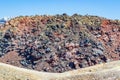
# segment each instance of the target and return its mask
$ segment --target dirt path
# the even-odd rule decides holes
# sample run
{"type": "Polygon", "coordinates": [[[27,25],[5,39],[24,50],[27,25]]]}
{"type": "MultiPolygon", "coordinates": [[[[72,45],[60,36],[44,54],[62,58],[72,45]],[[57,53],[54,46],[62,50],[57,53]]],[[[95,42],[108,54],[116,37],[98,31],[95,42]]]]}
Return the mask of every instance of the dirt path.
{"type": "Polygon", "coordinates": [[[2,63],[0,63],[0,80],[120,80],[120,61],[114,61],[116,62],[105,63],[107,64],[102,64],[86,68],[70,71],[62,73],[48,73],[35,71],[21,68],[16,67],[2,63]]]}

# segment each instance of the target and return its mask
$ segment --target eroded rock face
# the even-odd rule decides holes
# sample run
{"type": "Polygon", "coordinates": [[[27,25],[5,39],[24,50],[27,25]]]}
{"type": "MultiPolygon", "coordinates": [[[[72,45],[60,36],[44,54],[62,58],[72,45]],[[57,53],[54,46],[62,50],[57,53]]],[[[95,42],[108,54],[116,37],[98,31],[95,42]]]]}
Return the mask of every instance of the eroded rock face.
{"type": "Polygon", "coordinates": [[[120,39],[119,41],[120,35],[120,29],[119,22],[114,21],[110,20],[106,20],[106,19],[94,16],[83,16],[75,15],[71,16],[63,15],[58,15],[54,16],[45,16],[17,17],[7,22],[1,30],[2,34],[0,41],[0,57],[1,55],[0,61],[3,62],[11,64],[11,60],[12,61],[12,65],[14,65],[26,68],[34,69],[39,71],[52,72],[63,72],[67,71],[86,67],[91,66],[109,61],[115,60],[119,60],[120,52],[119,48],[120,46],[120,39]],[[9,60],[7,60],[6,56],[8,55],[12,55],[13,53],[17,54],[9,60]]]}

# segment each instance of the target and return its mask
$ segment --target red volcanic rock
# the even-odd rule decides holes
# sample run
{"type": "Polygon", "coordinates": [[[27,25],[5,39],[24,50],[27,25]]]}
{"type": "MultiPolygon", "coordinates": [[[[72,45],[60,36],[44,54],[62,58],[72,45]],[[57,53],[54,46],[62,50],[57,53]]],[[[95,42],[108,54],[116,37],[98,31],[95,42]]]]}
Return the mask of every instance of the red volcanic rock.
{"type": "Polygon", "coordinates": [[[101,25],[102,27],[106,27],[107,25],[111,25],[111,24],[110,20],[102,20],[101,25]]]}

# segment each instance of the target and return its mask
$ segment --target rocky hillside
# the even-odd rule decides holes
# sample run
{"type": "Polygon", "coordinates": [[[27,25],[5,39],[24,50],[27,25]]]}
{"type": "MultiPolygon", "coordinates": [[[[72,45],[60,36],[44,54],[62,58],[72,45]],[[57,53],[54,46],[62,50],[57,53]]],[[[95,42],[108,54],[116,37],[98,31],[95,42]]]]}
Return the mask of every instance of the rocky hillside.
{"type": "Polygon", "coordinates": [[[35,15],[37,16],[20,16],[12,19],[8,21],[3,25],[0,28],[0,62],[2,62],[20,67],[32,69],[40,71],[49,72],[59,72],[59,73],[72,70],[86,67],[95,65],[97,64],[104,63],[120,59],[120,21],[118,20],[112,20],[96,16],[85,15],[85,16],[80,15],[76,14],[69,16],[66,14],[62,14],[64,15],[47,16],[45,15],[41,16],[35,15]]]}

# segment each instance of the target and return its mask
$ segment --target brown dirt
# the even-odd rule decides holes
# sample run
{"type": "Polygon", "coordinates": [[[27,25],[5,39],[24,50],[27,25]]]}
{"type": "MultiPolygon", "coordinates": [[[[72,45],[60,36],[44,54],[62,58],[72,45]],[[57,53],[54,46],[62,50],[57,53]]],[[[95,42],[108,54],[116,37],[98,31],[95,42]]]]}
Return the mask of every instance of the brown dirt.
{"type": "Polygon", "coordinates": [[[21,57],[17,55],[19,54],[17,53],[13,51],[14,52],[10,52],[6,55],[0,58],[0,62],[13,65],[16,66],[20,65],[18,66],[21,67],[20,63],[19,62],[21,59],[21,57]]]}

